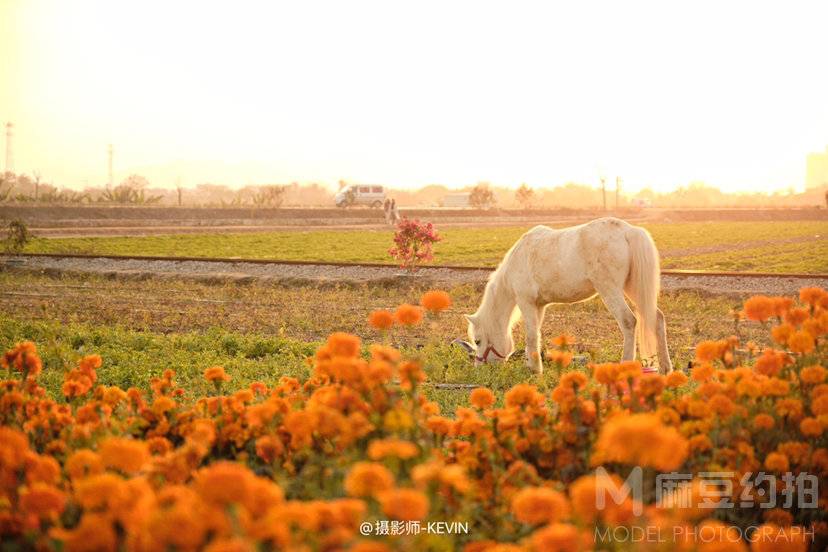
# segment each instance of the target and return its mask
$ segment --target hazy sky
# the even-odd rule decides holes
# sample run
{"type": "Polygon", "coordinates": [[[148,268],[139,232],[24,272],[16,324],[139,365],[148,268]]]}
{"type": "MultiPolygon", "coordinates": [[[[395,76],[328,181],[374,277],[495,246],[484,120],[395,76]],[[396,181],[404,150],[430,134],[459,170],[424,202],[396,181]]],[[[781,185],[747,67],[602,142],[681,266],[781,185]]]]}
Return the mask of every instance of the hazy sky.
{"type": "Polygon", "coordinates": [[[601,171],[611,178],[620,173],[629,189],[651,186],[664,190],[699,179],[729,190],[768,190],[803,185],[805,153],[822,150],[828,143],[828,2],[728,2],[576,2],[351,2],[245,2],[0,0],[0,120],[14,122],[16,172],[40,171],[46,181],[77,187],[106,182],[106,146],[114,142],[116,181],[137,170],[159,186],[210,181],[231,184],[347,180],[409,186],[437,183],[458,186],[486,180],[505,185],[555,185],[571,180],[595,184],[601,171]]]}

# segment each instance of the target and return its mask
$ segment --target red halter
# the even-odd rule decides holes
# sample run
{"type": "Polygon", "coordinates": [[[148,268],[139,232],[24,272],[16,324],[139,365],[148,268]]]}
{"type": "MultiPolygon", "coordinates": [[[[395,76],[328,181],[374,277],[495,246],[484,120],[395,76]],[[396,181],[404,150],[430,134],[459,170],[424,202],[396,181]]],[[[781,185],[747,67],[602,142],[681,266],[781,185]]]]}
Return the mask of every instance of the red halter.
{"type": "Polygon", "coordinates": [[[492,353],[501,359],[505,359],[505,356],[501,354],[496,350],[492,344],[489,344],[485,350],[482,356],[475,356],[475,359],[479,362],[487,362],[489,354],[492,353]]]}

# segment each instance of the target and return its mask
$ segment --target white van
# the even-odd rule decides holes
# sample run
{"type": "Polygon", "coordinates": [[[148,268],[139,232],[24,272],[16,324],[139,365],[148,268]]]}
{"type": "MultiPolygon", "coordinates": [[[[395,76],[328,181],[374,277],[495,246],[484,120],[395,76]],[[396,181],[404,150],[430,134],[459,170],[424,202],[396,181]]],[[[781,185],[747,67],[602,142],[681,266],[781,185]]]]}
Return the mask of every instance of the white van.
{"type": "Polygon", "coordinates": [[[372,208],[381,208],[386,198],[386,193],[383,186],[371,185],[349,185],[338,192],[335,196],[335,203],[337,207],[346,207],[354,205],[361,205],[368,206],[372,208]]]}

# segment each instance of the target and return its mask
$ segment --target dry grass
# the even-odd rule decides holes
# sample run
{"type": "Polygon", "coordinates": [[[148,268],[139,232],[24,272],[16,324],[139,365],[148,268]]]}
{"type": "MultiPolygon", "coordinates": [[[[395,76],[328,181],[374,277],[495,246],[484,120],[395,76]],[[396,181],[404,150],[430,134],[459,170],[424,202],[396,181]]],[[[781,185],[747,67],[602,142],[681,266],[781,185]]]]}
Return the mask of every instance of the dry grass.
{"type": "MultiPolygon", "coordinates": [[[[158,375],[167,367],[176,367],[185,386],[200,392],[202,369],[214,364],[224,364],[235,376],[233,386],[242,386],[254,380],[274,381],[284,374],[303,375],[307,369],[304,359],[333,331],[353,332],[368,341],[385,340],[402,348],[407,355],[423,359],[431,381],[488,384],[499,391],[532,378],[518,358],[505,366],[473,368],[460,350],[449,345],[452,339],[465,335],[465,325],[461,313],[474,311],[482,290],[468,285],[449,290],[455,303],[451,311],[412,330],[396,330],[384,339],[366,324],[369,311],[417,301],[423,289],[412,287],[327,286],[211,285],[175,280],[120,281],[93,276],[56,278],[0,272],[1,289],[0,346],[6,348],[23,338],[41,342],[47,364],[45,383],[57,386],[64,366],[83,354],[99,352],[108,360],[100,372],[103,383],[123,385],[145,385],[150,375],[158,375]]],[[[668,335],[677,368],[686,364],[691,356],[685,349],[700,340],[722,338],[734,332],[729,311],[740,303],[738,298],[685,291],[663,294],[660,304],[668,320],[668,335]]],[[[621,352],[621,337],[614,321],[598,299],[575,305],[549,307],[543,329],[546,340],[565,331],[578,337],[580,349],[594,361],[616,360],[621,352]]],[[[465,392],[432,389],[431,394],[448,410],[465,399],[465,392]]],[[[551,370],[535,382],[546,388],[557,378],[551,370]]],[[[745,339],[759,339],[758,327],[744,326],[745,339]]],[[[522,345],[522,330],[518,327],[515,340],[522,345]]]]}

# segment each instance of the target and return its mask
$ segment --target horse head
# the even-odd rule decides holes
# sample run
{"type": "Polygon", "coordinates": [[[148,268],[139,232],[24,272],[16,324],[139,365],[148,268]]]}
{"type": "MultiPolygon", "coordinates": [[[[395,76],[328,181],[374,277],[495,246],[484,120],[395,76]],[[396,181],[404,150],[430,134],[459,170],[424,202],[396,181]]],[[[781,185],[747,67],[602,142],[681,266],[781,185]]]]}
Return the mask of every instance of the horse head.
{"type": "Polygon", "coordinates": [[[470,352],[476,364],[489,363],[493,363],[505,361],[512,354],[514,347],[510,335],[499,336],[496,334],[486,330],[485,325],[480,323],[479,314],[465,315],[465,317],[468,322],[468,335],[471,342],[462,342],[462,346],[470,352]]]}

